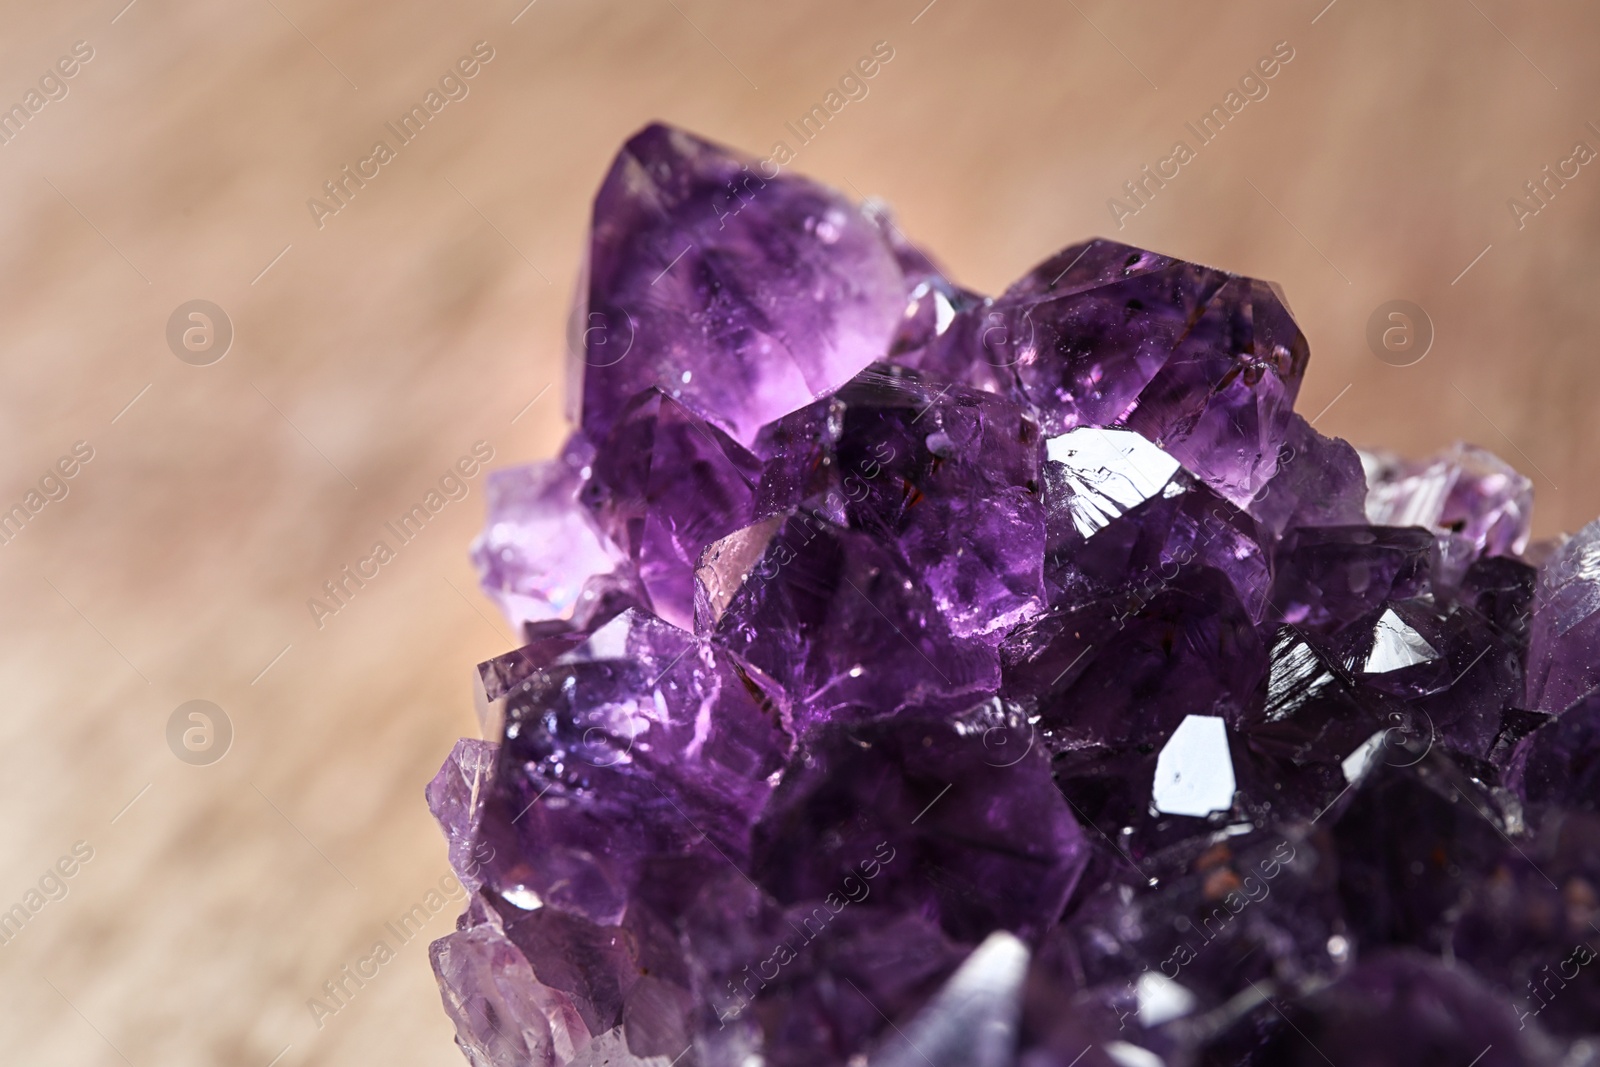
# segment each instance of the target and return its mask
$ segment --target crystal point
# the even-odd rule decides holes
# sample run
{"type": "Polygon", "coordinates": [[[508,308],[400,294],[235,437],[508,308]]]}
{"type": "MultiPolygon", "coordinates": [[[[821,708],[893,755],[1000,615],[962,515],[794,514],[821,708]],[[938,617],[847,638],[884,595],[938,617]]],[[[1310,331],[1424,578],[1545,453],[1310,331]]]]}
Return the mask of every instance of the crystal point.
{"type": "Polygon", "coordinates": [[[647,387],[658,387],[718,421],[742,444],[752,441],[759,427],[835,389],[886,351],[905,305],[900,265],[874,222],[842,196],[806,179],[785,174],[767,178],[753,161],[675,129],[653,125],[636,134],[617,157],[595,200],[582,338],[571,373],[581,384],[583,425],[598,434],[608,430],[628,400],[647,387]]]}

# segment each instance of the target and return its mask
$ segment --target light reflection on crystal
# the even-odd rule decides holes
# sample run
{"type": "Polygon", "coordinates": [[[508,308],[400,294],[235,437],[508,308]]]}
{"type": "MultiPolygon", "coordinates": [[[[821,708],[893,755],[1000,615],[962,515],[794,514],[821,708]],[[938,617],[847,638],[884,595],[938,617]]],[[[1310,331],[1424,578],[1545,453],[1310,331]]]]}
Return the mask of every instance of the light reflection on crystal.
{"type": "Polygon", "coordinates": [[[1070,505],[1073,521],[1082,537],[1090,537],[1130,509],[1159,493],[1180,468],[1179,462],[1140,435],[1129,431],[1081,428],[1046,441],[1048,459],[1067,468],[1066,480],[1073,492],[1070,505]]]}
{"type": "Polygon", "coordinates": [[[1232,805],[1236,784],[1225,724],[1221,717],[1188,715],[1171,735],[1158,757],[1152,794],[1155,807],[1163,813],[1201,817],[1229,809],[1232,805]]]}
{"type": "Polygon", "coordinates": [[[1422,635],[1404,622],[1393,610],[1389,608],[1379,619],[1373,634],[1373,645],[1362,669],[1369,674],[1386,673],[1437,659],[1439,654],[1422,635]]]}

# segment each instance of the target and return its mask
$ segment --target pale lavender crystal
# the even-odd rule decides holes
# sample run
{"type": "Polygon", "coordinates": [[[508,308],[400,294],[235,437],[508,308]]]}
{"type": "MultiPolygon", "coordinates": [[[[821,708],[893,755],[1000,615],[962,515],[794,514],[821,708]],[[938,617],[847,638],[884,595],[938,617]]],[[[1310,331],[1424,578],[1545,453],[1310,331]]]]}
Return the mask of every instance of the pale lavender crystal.
{"type": "Polygon", "coordinates": [[[425,791],[429,808],[448,838],[450,866],[469,893],[474,893],[482,886],[481,867],[488,856],[478,848],[476,833],[498,749],[498,744],[470,739],[461,739],[425,791]]]}
{"type": "MultiPolygon", "coordinates": [[[[457,1027],[457,1042],[473,1067],[551,1067],[568,1062],[591,1038],[569,998],[538,983],[523,954],[504,937],[478,899],[472,901],[460,929],[431,945],[430,955],[444,995],[446,1009],[457,1027]]],[[[462,738],[426,791],[430,808],[447,835],[451,867],[470,894],[482,888],[484,866],[494,855],[477,834],[499,748],[497,744],[462,738]]]]}
{"type": "Polygon", "coordinates": [[[432,944],[429,955],[441,986],[446,1008],[457,1028],[457,1043],[473,1067],[555,1067],[573,1062],[575,1052],[589,1044],[591,1036],[569,997],[538,982],[522,952],[491,925],[479,925],[450,934],[432,944]]]}
{"type": "Polygon", "coordinates": [[[1280,293],[1271,284],[1099,239],[1065,249],[993,299],[959,287],[888,218],[801,178],[774,174],[682,132],[652,125],[627,143],[598,194],[573,370],[583,421],[557,459],[490,476],[490,523],[474,549],[483,582],[527,643],[480,666],[476,695],[487,742],[462,741],[426,790],[469,904],[431,957],[460,1046],[474,1067],[1207,1067],[1212,1064],[1591,1065],[1600,1046],[1600,573],[1600,521],[1565,541],[1527,548],[1532,486],[1496,457],[1466,445],[1421,463],[1357,453],[1291,411],[1309,353],[1280,293]]]}
{"type": "Polygon", "coordinates": [[[1419,526],[1433,530],[1439,538],[1441,554],[1451,575],[1459,575],[1473,560],[1483,556],[1517,555],[1527,547],[1532,519],[1533,490],[1531,481],[1487,450],[1459,442],[1435,457],[1417,462],[1384,452],[1366,452],[1361,455],[1369,486],[1365,509],[1368,520],[1378,525],[1419,526]]]}
{"type": "Polygon", "coordinates": [[[885,1067],[913,1067],[925,1061],[937,1067],[1006,1067],[1014,1061],[1017,1025],[1021,1011],[1022,992],[1030,953],[1025,943],[1000,930],[985,939],[903,1030],[891,1036],[878,1053],[877,1061],[885,1067]]]}
{"type": "Polygon", "coordinates": [[[578,504],[578,493],[586,482],[594,452],[581,435],[575,435],[559,456],[539,463],[492,472],[487,480],[488,522],[472,548],[481,584],[514,626],[566,619],[582,611],[587,582],[612,575],[625,560],[622,551],[601,531],[593,515],[578,504]]]}
{"type": "Polygon", "coordinates": [[[993,393],[1004,389],[995,367],[971,362],[963,344],[965,332],[971,328],[974,312],[993,304],[990,299],[953,283],[923,250],[911,244],[892,219],[886,207],[870,200],[864,207],[880,229],[900,265],[905,285],[905,307],[886,358],[896,364],[913,368],[935,379],[961,383],[993,393]]]}
{"type": "Polygon", "coordinates": [[[1600,520],[1596,520],[1565,542],[1541,568],[1534,602],[1528,662],[1527,706],[1560,713],[1600,683],[1600,520]]]}

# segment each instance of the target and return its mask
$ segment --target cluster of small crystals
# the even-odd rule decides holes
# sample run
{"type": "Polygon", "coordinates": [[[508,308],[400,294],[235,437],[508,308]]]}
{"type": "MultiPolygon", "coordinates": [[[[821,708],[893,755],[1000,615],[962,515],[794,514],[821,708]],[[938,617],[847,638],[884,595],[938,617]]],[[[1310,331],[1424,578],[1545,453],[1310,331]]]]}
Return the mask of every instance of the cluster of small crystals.
{"type": "Polygon", "coordinates": [[[1530,482],[1489,453],[1463,445],[1425,463],[1367,454],[1320,435],[1292,410],[1309,352],[1281,294],[1269,284],[1099,239],[1061,251],[994,299],[955,286],[876,209],[659,125],[626,143],[598,194],[570,378],[579,428],[556,459],[491,475],[489,524],[474,550],[484,587],[525,635],[525,646],[480,667],[486,741],[461,741],[427,791],[471,905],[431,955],[460,1046],[472,1064],[668,1067],[1182,1067],[1203,1064],[1577,1065],[1600,1060],[1600,529],[1529,549],[1530,482]]]}

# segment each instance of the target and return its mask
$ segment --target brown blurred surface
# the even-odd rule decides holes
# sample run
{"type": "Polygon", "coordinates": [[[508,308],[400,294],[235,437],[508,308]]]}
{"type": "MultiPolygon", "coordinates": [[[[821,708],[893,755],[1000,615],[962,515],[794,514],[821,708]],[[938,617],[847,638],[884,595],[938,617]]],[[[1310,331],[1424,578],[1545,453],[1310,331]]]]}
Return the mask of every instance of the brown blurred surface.
{"type": "Polygon", "coordinates": [[[880,39],[895,58],[795,160],[793,169],[893,204],[901,226],[969,286],[995,292],[1054,249],[1096,233],[1281,282],[1313,348],[1299,409],[1327,432],[1416,454],[1464,437],[1492,448],[1535,479],[1540,534],[1577,527],[1598,513],[1595,344],[1600,166],[1586,166],[1519,230],[1506,201],[1583,141],[1600,149],[1599,16],[1570,7],[1487,0],[1254,2],[1229,5],[926,1],[738,5],[702,0],[440,4],[252,0],[11,3],[0,43],[0,103],[10,105],[80,39],[95,55],[0,153],[4,355],[0,503],[9,508],[80,439],[95,457],[0,555],[5,614],[0,910],[15,904],[80,839],[95,855],[0,953],[0,1041],[7,1062],[34,1064],[458,1064],[424,944],[450,929],[453,905],[319,1029],[305,1003],[445,873],[444,849],[420,796],[455,736],[473,732],[469,668],[511,641],[475,585],[465,551],[481,517],[481,478],[320,630],[305,605],[480,438],[502,464],[548,455],[563,434],[563,332],[594,189],[621,140],[656,117],[762,155],[880,39]],[[305,204],[479,40],[495,57],[421,135],[319,231],[305,204]],[[1106,205],[1282,40],[1295,59],[1120,232],[1106,205]],[[1378,361],[1364,339],[1372,309],[1397,297],[1425,306],[1438,334],[1425,360],[1404,369],[1378,361]],[[237,332],[226,358],[205,368],[179,362],[163,339],[169,313],[194,297],[219,303],[237,332]],[[169,752],[163,731],[177,705],[199,697],[223,707],[236,733],[226,759],[189,767],[169,752]]]}

